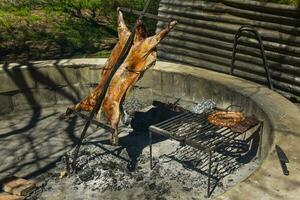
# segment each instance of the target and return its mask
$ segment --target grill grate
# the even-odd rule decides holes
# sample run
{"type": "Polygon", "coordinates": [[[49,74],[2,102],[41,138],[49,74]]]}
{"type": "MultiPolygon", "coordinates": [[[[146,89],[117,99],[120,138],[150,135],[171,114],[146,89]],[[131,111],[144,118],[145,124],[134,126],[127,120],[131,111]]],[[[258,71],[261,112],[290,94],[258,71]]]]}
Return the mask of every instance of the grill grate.
{"type": "MultiPolygon", "coordinates": [[[[209,110],[211,111],[200,114],[197,114],[189,112],[184,112],[176,116],[162,122],[156,124],[149,127],[150,165],[152,169],[152,133],[156,133],[165,137],[174,139],[181,142],[183,144],[200,150],[209,155],[205,157],[201,160],[207,162],[208,168],[208,178],[207,197],[209,197],[211,193],[210,188],[211,188],[212,168],[213,162],[219,159],[212,159],[214,152],[222,151],[222,148],[226,153],[226,148],[239,147],[236,142],[239,141],[239,137],[244,133],[255,126],[258,122],[254,116],[247,119],[247,123],[240,124],[241,127],[236,128],[236,130],[246,130],[243,132],[235,132],[230,129],[232,128],[225,127],[221,127],[211,124],[207,119],[209,114],[210,114],[215,110],[209,110]]],[[[248,151],[248,149],[241,148],[235,153],[241,154],[244,152],[248,151]]],[[[261,122],[259,127],[261,136],[263,126],[263,122],[261,122]]],[[[221,156],[226,157],[225,154],[221,156]]]]}
{"type": "Polygon", "coordinates": [[[210,124],[207,119],[208,116],[211,112],[200,114],[185,112],[163,122],[150,126],[149,129],[152,132],[157,133],[176,140],[183,142],[188,145],[201,150],[205,151],[209,151],[214,150],[219,147],[226,144],[231,141],[235,139],[241,135],[241,133],[233,132],[230,128],[224,127],[219,127],[215,125],[210,124]]]}

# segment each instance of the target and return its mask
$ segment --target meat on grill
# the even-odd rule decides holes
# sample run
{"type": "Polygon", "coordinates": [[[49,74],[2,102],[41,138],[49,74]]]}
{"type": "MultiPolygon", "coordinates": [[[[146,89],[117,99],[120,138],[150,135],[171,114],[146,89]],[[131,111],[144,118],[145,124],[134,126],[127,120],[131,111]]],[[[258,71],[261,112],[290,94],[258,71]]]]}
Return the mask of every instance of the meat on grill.
{"type": "Polygon", "coordinates": [[[245,119],[245,117],[244,113],[241,112],[217,111],[208,116],[208,121],[212,124],[216,125],[217,126],[228,127],[232,127],[234,126],[245,119]]]}

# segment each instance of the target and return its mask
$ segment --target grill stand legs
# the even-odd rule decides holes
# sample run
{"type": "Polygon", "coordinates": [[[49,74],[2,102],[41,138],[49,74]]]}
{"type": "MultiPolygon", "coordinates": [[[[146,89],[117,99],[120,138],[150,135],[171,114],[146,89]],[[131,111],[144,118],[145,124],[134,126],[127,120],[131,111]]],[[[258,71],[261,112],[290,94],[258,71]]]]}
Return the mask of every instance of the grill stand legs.
{"type": "Polygon", "coordinates": [[[150,169],[152,169],[153,165],[152,150],[152,131],[149,131],[149,141],[150,155],[150,169]]]}
{"type": "Polygon", "coordinates": [[[260,139],[259,144],[260,142],[259,147],[258,157],[261,161],[262,155],[262,144],[261,146],[262,142],[262,138],[264,126],[264,122],[262,120],[260,123],[260,128],[259,135],[260,139]]]}
{"type": "MultiPolygon", "coordinates": [[[[211,175],[212,159],[212,150],[210,150],[208,154],[209,154],[208,172],[208,182],[207,193],[206,197],[208,198],[210,197],[211,181],[211,175]]],[[[150,160],[150,168],[152,171],[153,167],[153,163],[152,146],[152,131],[149,131],[149,144],[150,160]]]]}
{"type": "Polygon", "coordinates": [[[209,198],[210,197],[210,193],[211,179],[211,173],[212,159],[212,152],[210,149],[209,154],[209,161],[208,165],[209,163],[208,170],[208,181],[207,192],[207,196],[205,197],[209,198]]]}

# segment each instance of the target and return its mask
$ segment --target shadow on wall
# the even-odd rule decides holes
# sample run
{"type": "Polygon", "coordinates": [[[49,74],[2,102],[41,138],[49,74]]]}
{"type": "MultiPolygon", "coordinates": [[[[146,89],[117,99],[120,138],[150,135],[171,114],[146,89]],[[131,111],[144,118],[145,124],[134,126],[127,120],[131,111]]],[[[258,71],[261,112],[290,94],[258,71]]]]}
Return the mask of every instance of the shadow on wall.
{"type": "Polygon", "coordinates": [[[52,168],[68,148],[77,145],[78,138],[75,134],[76,130],[81,127],[75,117],[67,124],[58,120],[59,113],[55,111],[48,113],[43,113],[43,103],[47,102],[47,97],[40,97],[38,93],[41,88],[37,88],[38,83],[51,92],[55,92],[67,99],[74,104],[80,100],[80,93],[71,83],[68,79],[67,75],[58,65],[59,59],[55,64],[55,71],[63,78],[67,85],[71,90],[68,92],[61,87],[56,85],[55,81],[50,78],[39,70],[31,63],[23,63],[9,69],[9,63],[3,64],[3,70],[18,89],[7,93],[11,95],[21,94],[24,99],[17,104],[26,104],[32,112],[31,116],[28,114],[20,115],[15,113],[16,118],[9,122],[2,122],[6,124],[0,128],[0,151],[3,156],[0,160],[0,179],[13,175],[21,171],[26,172],[25,175],[29,178],[40,174],[52,168]],[[31,86],[28,80],[27,74],[35,83],[34,90],[30,89],[31,86]],[[26,70],[20,66],[28,65],[26,70]],[[28,173],[25,169],[29,168],[28,173]]]}
{"type": "MultiPolygon", "coordinates": [[[[59,86],[51,79],[47,76],[36,69],[32,63],[23,63],[13,67],[10,71],[9,66],[6,62],[3,66],[4,71],[17,87],[19,92],[25,97],[27,104],[33,112],[32,117],[32,121],[36,121],[40,116],[42,107],[41,103],[36,97],[35,93],[39,93],[39,87],[34,91],[30,89],[30,87],[25,77],[24,72],[21,67],[25,65],[28,66],[28,71],[30,75],[31,80],[33,80],[36,85],[43,85],[43,87],[54,93],[55,92],[61,95],[65,98],[72,102],[73,104],[77,103],[80,99],[80,95],[78,90],[71,84],[63,70],[58,66],[59,60],[55,62],[55,68],[59,75],[63,78],[67,85],[71,89],[71,93],[64,90],[59,86]],[[72,94],[73,91],[76,95],[76,98],[72,94]]],[[[1,135],[0,138],[8,136],[9,135],[1,135]]],[[[26,131],[26,128],[24,127],[22,130],[26,131]]],[[[15,94],[17,92],[11,92],[15,94]]],[[[31,122],[28,124],[32,124],[31,122]]]]}

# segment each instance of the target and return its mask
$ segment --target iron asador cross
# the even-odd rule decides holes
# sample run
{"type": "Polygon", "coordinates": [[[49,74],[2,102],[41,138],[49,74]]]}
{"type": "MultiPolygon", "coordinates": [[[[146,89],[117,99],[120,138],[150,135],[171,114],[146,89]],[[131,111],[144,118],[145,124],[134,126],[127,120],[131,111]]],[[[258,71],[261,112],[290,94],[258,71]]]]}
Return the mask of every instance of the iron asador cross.
{"type": "MultiPolygon", "coordinates": [[[[113,131],[112,128],[100,122],[94,120],[94,117],[101,107],[102,104],[108,89],[111,81],[114,75],[118,69],[124,61],[133,43],[133,41],[135,34],[135,29],[137,28],[137,24],[135,24],[135,25],[132,29],[131,33],[124,47],[121,52],[121,53],[116,62],[116,63],[112,68],[112,70],[107,80],[104,85],[103,89],[100,94],[93,109],[88,116],[86,116],[81,113],[74,113],[79,115],[82,117],[86,120],[84,127],[80,136],[80,139],[78,143],[75,148],[73,157],[72,166],[71,166],[74,173],[76,170],[76,163],[81,145],[86,136],[87,131],[92,122],[99,126],[109,131],[113,131]]],[[[172,21],[171,20],[171,19],[160,17],[156,15],[150,13],[146,13],[152,0],[148,0],[145,5],[143,10],[141,11],[134,10],[127,8],[120,8],[120,10],[126,12],[131,13],[137,15],[139,15],[138,20],[142,20],[145,17],[153,19],[168,22],[172,21]]],[[[68,112],[72,112],[74,111],[70,111],[68,112]]]]}

